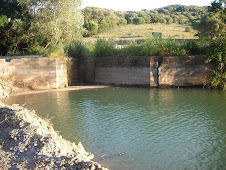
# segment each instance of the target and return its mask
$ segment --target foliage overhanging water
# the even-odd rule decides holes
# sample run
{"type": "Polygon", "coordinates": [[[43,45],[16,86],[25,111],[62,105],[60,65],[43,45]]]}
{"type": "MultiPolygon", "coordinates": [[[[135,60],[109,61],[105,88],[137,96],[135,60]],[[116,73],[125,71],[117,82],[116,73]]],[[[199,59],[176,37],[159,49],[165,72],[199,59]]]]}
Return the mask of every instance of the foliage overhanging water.
{"type": "Polygon", "coordinates": [[[8,104],[18,103],[22,104],[26,103],[25,107],[31,109],[36,109],[38,116],[51,118],[54,128],[66,139],[77,143],[81,141],[86,150],[95,154],[95,161],[111,169],[217,169],[226,169],[226,116],[225,93],[220,91],[201,89],[163,89],[129,88],[109,88],[105,89],[99,89],[76,91],[58,92],[12,97],[3,101],[8,104]],[[126,152],[123,156],[117,156],[121,152],[126,152]]]}

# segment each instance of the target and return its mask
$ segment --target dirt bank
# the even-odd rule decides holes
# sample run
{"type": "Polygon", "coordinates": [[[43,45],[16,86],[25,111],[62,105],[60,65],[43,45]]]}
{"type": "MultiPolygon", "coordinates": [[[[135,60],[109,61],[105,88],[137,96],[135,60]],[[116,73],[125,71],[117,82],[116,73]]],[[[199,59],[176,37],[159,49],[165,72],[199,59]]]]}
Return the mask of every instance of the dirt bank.
{"type": "Polygon", "coordinates": [[[64,88],[58,89],[39,90],[33,90],[28,86],[25,84],[16,84],[12,81],[10,79],[2,78],[0,76],[0,99],[3,98],[10,97],[8,96],[26,95],[31,94],[44,93],[48,92],[63,91],[81,90],[89,89],[106,88],[111,86],[101,85],[96,85],[78,86],[69,86],[64,88]]]}
{"type": "Polygon", "coordinates": [[[34,111],[30,111],[18,105],[8,106],[0,102],[0,169],[6,169],[10,168],[15,169],[104,169],[99,164],[92,161],[94,155],[85,151],[81,143],[77,145],[68,141],[64,140],[53,128],[51,124],[46,120],[44,120],[37,116],[34,111]]]}
{"type": "Polygon", "coordinates": [[[25,84],[20,83],[22,84],[20,84],[16,83],[9,79],[0,77],[0,99],[3,98],[7,97],[12,94],[24,92],[32,90],[25,84]]]}

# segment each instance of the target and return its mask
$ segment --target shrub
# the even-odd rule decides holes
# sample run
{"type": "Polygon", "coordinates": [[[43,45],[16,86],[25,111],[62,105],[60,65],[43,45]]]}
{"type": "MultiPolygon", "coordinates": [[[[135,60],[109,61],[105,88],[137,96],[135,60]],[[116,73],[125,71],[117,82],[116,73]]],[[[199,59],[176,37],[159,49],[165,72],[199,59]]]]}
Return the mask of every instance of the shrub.
{"type": "Polygon", "coordinates": [[[140,17],[135,17],[137,18],[133,18],[133,24],[137,25],[140,24],[144,24],[145,22],[144,18],[140,17]]]}
{"type": "Polygon", "coordinates": [[[126,25],[127,24],[127,20],[123,18],[122,18],[118,21],[117,25],[121,26],[122,25],[126,25]]]}
{"type": "Polygon", "coordinates": [[[120,49],[119,54],[122,56],[140,56],[141,54],[141,47],[137,45],[138,44],[134,41],[130,41],[130,43],[129,41],[125,48],[120,49]]]}
{"type": "Polygon", "coordinates": [[[98,24],[98,32],[102,32],[112,29],[114,26],[110,18],[108,17],[104,17],[106,18],[101,18],[98,22],[99,26],[98,24]]]}
{"type": "Polygon", "coordinates": [[[65,51],[68,55],[69,56],[73,58],[78,57],[78,58],[80,57],[84,57],[88,55],[88,51],[85,45],[85,44],[80,41],[74,41],[74,42],[66,46],[65,47],[64,49],[65,51]]]}
{"type": "Polygon", "coordinates": [[[86,28],[87,32],[85,32],[84,36],[89,36],[94,35],[98,33],[98,24],[93,21],[91,21],[89,22],[84,24],[84,28],[86,28]]]}
{"type": "Polygon", "coordinates": [[[114,50],[114,45],[113,41],[108,40],[101,38],[97,40],[95,44],[95,46],[94,53],[96,57],[102,57],[113,56],[116,50],[115,48],[114,50]]]}
{"type": "Polygon", "coordinates": [[[102,38],[100,38],[94,43],[85,44],[81,42],[77,41],[67,46],[66,45],[65,52],[71,57],[82,57],[90,59],[88,60],[93,62],[95,57],[99,57],[120,56],[167,56],[177,55],[198,54],[206,54],[207,44],[203,43],[201,43],[197,40],[189,40],[179,41],[167,39],[159,39],[147,38],[143,43],[139,44],[138,45],[136,41],[130,41],[126,44],[124,48],[118,49],[115,48],[115,44],[113,41],[102,38]]]}
{"type": "Polygon", "coordinates": [[[185,32],[192,32],[192,28],[190,27],[186,27],[185,30],[185,32]]]}
{"type": "Polygon", "coordinates": [[[201,46],[199,42],[195,40],[185,40],[181,42],[182,49],[183,47],[187,52],[187,53],[196,55],[199,54],[205,54],[205,44],[202,43],[203,46],[201,46]]]}

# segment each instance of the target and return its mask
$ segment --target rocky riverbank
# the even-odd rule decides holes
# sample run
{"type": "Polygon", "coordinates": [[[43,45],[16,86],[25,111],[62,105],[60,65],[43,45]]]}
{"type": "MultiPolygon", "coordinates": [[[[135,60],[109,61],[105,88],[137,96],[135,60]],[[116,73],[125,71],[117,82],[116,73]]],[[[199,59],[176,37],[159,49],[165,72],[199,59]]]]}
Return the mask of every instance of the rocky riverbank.
{"type": "Polygon", "coordinates": [[[8,106],[0,102],[0,169],[58,169],[106,169],[97,163],[92,161],[94,155],[90,153],[86,152],[81,143],[77,145],[65,140],[54,130],[52,126],[48,120],[44,120],[37,116],[34,111],[30,111],[18,105],[8,106]]]}

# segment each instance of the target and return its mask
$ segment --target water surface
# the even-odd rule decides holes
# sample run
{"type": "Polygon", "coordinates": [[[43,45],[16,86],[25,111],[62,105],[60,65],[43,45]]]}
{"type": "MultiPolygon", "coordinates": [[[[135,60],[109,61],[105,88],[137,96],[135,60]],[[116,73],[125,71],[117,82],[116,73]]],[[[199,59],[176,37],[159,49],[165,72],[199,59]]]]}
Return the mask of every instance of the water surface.
{"type": "Polygon", "coordinates": [[[3,102],[10,104],[14,103],[25,104],[25,108],[35,109],[39,116],[51,118],[54,128],[66,139],[76,143],[81,141],[86,150],[95,154],[94,160],[111,169],[226,169],[226,101],[225,93],[221,91],[202,89],[159,89],[137,88],[109,88],[105,89],[98,89],[75,91],[46,93],[11,97],[3,102]],[[116,156],[123,152],[127,153],[121,156],[116,156]]]}

